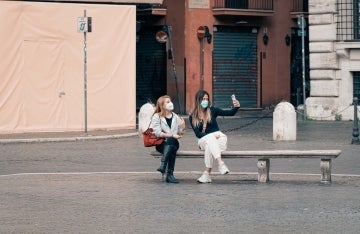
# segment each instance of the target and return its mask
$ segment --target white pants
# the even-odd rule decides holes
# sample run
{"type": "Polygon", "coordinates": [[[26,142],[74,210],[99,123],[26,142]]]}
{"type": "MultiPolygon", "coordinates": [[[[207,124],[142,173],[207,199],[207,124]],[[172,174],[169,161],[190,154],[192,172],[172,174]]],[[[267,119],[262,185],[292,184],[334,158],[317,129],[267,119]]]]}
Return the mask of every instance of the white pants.
{"type": "Polygon", "coordinates": [[[214,159],[221,157],[221,152],[226,150],[227,148],[227,136],[221,132],[217,131],[209,134],[203,137],[198,140],[198,145],[200,149],[205,151],[204,158],[205,166],[208,168],[212,168],[214,159]],[[220,136],[217,140],[216,136],[220,136]]]}

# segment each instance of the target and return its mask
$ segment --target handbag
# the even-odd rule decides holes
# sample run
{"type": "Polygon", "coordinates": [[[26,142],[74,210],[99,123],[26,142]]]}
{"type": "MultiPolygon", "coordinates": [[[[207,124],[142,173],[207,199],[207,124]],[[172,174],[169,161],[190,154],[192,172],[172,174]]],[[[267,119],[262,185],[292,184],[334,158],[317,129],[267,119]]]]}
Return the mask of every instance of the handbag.
{"type": "Polygon", "coordinates": [[[165,139],[160,137],[156,137],[154,133],[152,128],[148,128],[144,133],[143,131],[143,139],[144,145],[145,147],[149,147],[161,145],[164,141],[165,139]]]}
{"type": "Polygon", "coordinates": [[[154,129],[150,128],[151,121],[146,131],[144,132],[143,133],[143,138],[144,146],[147,147],[157,146],[162,144],[164,142],[165,138],[160,137],[156,137],[154,133],[153,134],[153,130],[154,129]]]}

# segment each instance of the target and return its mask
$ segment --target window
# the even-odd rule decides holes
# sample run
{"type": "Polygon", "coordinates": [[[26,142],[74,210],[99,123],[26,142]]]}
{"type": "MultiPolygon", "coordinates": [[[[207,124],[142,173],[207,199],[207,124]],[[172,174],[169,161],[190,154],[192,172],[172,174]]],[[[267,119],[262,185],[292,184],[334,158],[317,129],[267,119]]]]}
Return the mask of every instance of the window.
{"type": "Polygon", "coordinates": [[[337,40],[341,41],[345,41],[360,40],[360,0],[338,0],[337,3],[337,40]]]}
{"type": "Polygon", "coordinates": [[[360,72],[353,72],[353,97],[357,97],[359,101],[360,99],[360,72]]]}
{"type": "Polygon", "coordinates": [[[354,0],[354,5],[353,3],[354,7],[354,38],[356,39],[360,39],[360,10],[359,12],[360,8],[360,0],[354,0]]]}

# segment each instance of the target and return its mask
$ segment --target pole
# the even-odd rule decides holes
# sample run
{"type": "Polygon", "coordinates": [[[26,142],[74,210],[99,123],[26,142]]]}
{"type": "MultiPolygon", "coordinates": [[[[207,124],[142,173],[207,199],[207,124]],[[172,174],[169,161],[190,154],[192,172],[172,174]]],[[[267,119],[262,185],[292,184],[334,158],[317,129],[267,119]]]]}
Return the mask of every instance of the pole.
{"type": "Polygon", "coordinates": [[[177,95],[178,104],[179,108],[179,113],[182,113],[181,108],[180,100],[180,96],[178,86],[177,75],[176,73],[175,60],[173,52],[172,37],[171,30],[171,26],[167,26],[169,37],[169,44],[171,53],[172,61],[173,70],[175,83],[177,95]]]}
{"type": "Polygon", "coordinates": [[[306,88],[305,71],[305,19],[303,14],[301,17],[302,24],[301,22],[302,40],[302,73],[303,91],[303,100],[304,116],[304,120],[306,120],[307,113],[306,112],[306,88]]]}
{"type": "Polygon", "coordinates": [[[205,37],[201,39],[200,44],[200,53],[201,51],[200,60],[201,76],[201,81],[200,85],[201,89],[204,89],[204,43],[205,37]]]}
{"type": "MultiPolygon", "coordinates": [[[[86,30],[84,33],[84,130],[86,136],[87,134],[87,52],[86,35],[86,30]]],[[[86,17],[86,10],[84,10],[84,17],[86,17]]]]}
{"type": "Polygon", "coordinates": [[[358,98],[356,97],[353,98],[354,112],[354,119],[353,130],[353,134],[352,132],[353,138],[351,144],[355,144],[359,145],[360,144],[359,137],[358,120],[357,108],[358,104],[358,98]]]}

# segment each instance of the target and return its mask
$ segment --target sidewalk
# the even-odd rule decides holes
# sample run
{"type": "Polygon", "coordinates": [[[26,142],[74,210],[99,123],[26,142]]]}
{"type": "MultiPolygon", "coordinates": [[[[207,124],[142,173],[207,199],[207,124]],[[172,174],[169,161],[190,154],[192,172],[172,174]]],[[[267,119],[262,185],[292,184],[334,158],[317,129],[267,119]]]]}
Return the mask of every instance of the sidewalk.
{"type": "Polygon", "coordinates": [[[107,130],[88,131],[86,135],[84,131],[72,132],[50,132],[28,133],[2,134],[0,134],[0,144],[19,143],[25,143],[48,142],[60,142],[86,140],[112,139],[116,139],[124,137],[134,136],[138,135],[137,129],[123,129],[119,130],[113,130],[105,131],[107,130]]]}
{"type": "MultiPolygon", "coordinates": [[[[138,129],[120,129],[118,130],[103,130],[87,131],[87,135],[84,131],[60,132],[46,132],[26,133],[0,134],[0,144],[17,143],[25,143],[48,142],[57,142],[93,140],[108,139],[118,139],[124,137],[129,137],[138,135],[138,129]]],[[[260,110],[255,111],[242,111],[236,116],[232,117],[228,117],[229,119],[238,118],[257,118],[261,117],[265,115],[272,116],[272,113],[268,111],[264,112],[260,110]]],[[[188,116],[186,115],[181,116],[186,120],[188,120],[188,116]]],[[[187,127],[190,127],[189,123],[187,123],[187,127]]]]}
{"type": "MultiPolygon", "coordinates": [[[[138,136],[138,129],[120,129],[118,130],[104,130],[88,131],[86,135],[84,131],[64,132],[48,132],[26,133],[0,134],[0,144],[25,143],[48,142],[56,142],[77,141],[94,140],[117,139],[127,137],[138,136]]],[[[239,133],[261,138],[263,136],[272,138],[272,118],[273,110],[240,110],[234,117],[218,117],[218,122],[222,131],[226,132],[228,134],[235,134],[239,133]]],[[[305,140],[303,139],[318,141],[332,141],[347,140],[350,144],[352,139],[353,123],[352,121],[304,121],[298,115],[297,124],[297,140],[305,140]]],[[[187,133],[193,132],[188,121],[188,116],[184,114],[183,118],[185,119],[187,127],[187,133]]]]}

